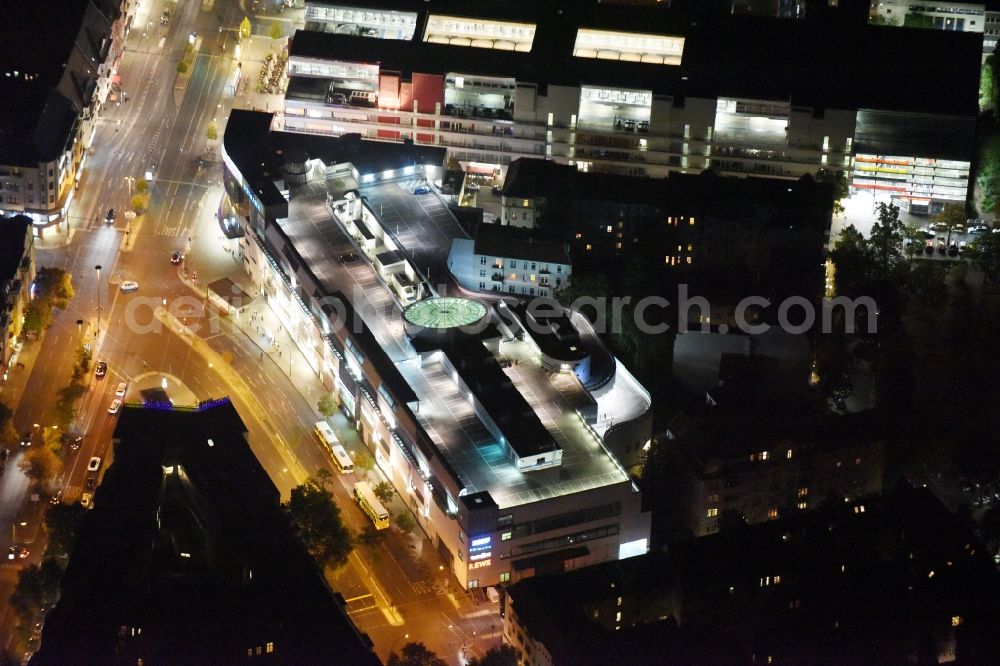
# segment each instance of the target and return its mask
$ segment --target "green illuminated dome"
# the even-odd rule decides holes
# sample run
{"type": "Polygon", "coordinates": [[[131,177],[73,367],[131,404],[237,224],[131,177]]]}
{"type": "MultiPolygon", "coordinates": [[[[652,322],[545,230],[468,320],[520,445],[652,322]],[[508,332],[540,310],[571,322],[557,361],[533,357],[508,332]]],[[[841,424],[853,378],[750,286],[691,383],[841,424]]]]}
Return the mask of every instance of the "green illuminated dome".
{"type": "Polygon", "coordinates": [[[436,297],[422,300],[407,307],[404,311],[403,316],[408,324],[425,329],[448,330],[478,324],[487,314],[486,307],[481,303],[470,299],[454,297],[436,297]]]}

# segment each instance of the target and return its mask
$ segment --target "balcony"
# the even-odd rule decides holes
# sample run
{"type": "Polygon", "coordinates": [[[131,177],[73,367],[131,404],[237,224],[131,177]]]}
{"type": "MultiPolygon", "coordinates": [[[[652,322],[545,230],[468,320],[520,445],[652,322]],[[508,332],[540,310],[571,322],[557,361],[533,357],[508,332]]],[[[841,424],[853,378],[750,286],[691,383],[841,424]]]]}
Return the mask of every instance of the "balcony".
{"type": "Polygon", "coordinates": [[[492,276],[491,281],[496,282],[503,282],[506,276],[502,273],[494,273],[492,276]]]}

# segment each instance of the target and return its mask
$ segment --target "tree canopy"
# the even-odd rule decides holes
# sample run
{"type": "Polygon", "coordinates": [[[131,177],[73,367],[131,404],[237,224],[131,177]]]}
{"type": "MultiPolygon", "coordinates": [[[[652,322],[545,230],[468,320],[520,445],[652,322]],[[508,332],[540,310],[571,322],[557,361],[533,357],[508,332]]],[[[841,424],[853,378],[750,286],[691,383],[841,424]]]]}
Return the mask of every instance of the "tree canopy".
{"type": "Polygon", "coordinates": [[[288,508],[292,517],[294,527],[299,538],[320,565],[338,567],[345,564],[352,549],[352,536],[348,528],[343,524],[339,509],[334,502],[332,493],[315,480],[311,479],[292,489],[288,508]]]}
{"type": "Polygon", "coordinates": [[[518,653],[516,649],[511,645],[507,644],[503,644],[496,648],[490,648],[482,658],[474,657],[468,661],[468,666],[517,666],[519,662],[518,653]]]}
{"type": "Polygon", "coordinates": [[[981,236],[969,245],[967,254],[976,268],[983,271],[988,279],[992,281],[1000,281],[1000,233],[988,233],[981,236]]]}
{"type": "Polygon", "coordinates": [[[390,655],[387,662],[387,666],[447,666],[447,662],[420,642],[411,642],[406,644],[402,647],[400,656],[393,652],[390,655]]]}
{"type": "Polygon", "coordinates": [[[43,445],[39,445],[31,448],[27,451],[18,463],[19,468],[31,481],[45,487],[59,472],[62,467],[62,463],[58,456],[49,448],[43,445]]]}

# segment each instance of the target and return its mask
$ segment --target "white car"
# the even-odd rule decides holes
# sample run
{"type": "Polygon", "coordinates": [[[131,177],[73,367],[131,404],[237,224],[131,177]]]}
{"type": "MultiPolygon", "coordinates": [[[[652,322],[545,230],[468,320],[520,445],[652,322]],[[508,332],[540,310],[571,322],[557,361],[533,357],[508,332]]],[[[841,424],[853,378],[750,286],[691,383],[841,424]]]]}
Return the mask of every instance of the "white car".
{"type": "Polygon", "coordinates": [[[115,394],[118,397],[124,397],[126,392],[127,386],[127,382],[121,381],[117,386],[115,394]]]}
{"type": "Polygon", "coordinates": [[[87,469],[88,472],[95,472],[99,470],[102,462],[101,458],[96,456],[91,458],[88,464],[87,469]]]}
{"type": "Polygon", "coordinates": [[[138,290],[139,284],[135,281],[127,280],[129,281],[123,281],[120,285],[120,290],[123,292],[129,292],[138,290]]]}
{"type": "Polygon", "coordinates": [[[109,407],[108,412],[110,414],[117,414],[122,406],[122,400],[118,398],[114,399],[109,407]]]}
{"type": "Polygon", "coordinates": [[[93,505],[92,501],[93,497],[91,493],[87,492],[84,492],[81,497],[80,504],[86,509],[92,509],[93,505]]]}

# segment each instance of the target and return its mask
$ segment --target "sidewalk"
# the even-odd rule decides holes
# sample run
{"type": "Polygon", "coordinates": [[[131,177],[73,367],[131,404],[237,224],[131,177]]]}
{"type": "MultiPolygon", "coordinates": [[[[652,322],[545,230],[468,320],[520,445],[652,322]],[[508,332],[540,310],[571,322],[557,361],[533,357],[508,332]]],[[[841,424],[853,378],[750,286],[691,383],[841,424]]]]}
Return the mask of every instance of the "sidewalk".
{"type": "Polygon", "coordinates": [[[32,371],[36,359],[41,346],[40,341],[32,341],[27,344],[22,340],[17,343],[10,360],[10,364],[6,372],[6,378],[0,384],[0,401],[5,403],[12,413],[16,413],[32,371]]]}

